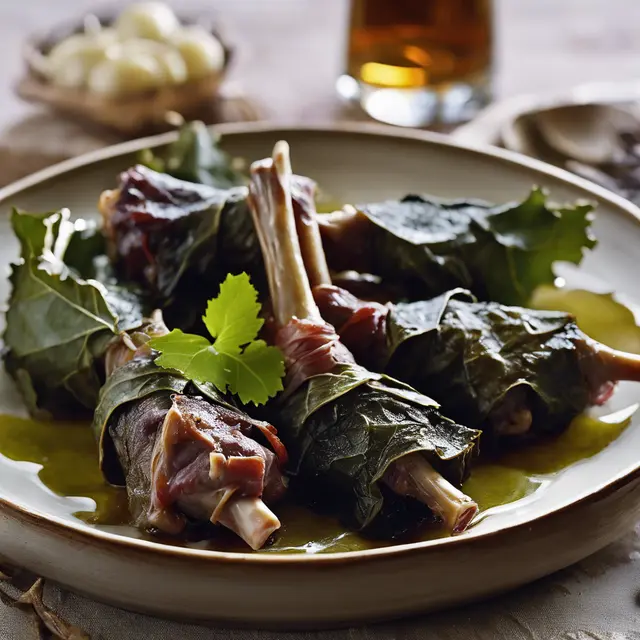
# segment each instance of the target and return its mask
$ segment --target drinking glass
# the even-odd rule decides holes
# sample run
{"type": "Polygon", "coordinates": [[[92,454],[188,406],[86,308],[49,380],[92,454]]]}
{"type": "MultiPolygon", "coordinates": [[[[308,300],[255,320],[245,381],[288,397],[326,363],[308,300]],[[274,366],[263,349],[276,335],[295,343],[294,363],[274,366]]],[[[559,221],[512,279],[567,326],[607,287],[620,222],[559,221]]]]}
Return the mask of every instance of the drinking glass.
{"type": "Polygon", "coordinates": [[[492,64],[492,0],[352,0],[349,26],[346,71],[337,81],[337,91],[346,99],[359,101],[364,110],[375,119],[396,125],[413,127],[426,126],[437,121],[452,124],[468,120],[489,101],[492,64]]]}

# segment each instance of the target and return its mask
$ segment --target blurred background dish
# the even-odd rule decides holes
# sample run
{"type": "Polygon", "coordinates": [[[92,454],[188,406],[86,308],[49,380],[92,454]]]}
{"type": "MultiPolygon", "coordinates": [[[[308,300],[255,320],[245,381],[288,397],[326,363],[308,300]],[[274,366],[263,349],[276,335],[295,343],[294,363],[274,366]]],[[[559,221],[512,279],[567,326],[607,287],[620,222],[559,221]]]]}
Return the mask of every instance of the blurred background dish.
{"type": "Polygon", "coordinates": [[[631,200],[636,204],[640,203],[640,84],[633,83],[597,83],[576,86],[566,91],[543,94],[520,96],[491,105],[473,121],[458,128],[452,135],[459,141],[475,144],[487,144],[499,146],[539,159],[577,174],[631,200]]]}
{"type": "Polygon", "coordinates": [[[167,4],[160,2],[142,2],[129,5],[119,12],[113,11],[98,15],[88,13],[69,25],[57,27],[47,35],[31,37],[25,45],[24,54],[27,73],[17,86],[17,94],[25,100],[42,103],[67,115],[78,116],[130,136],[171,128],[171,114],[176,113],[187,119],[199,119],[206,115],[224,77],[231,58],[231,49],[224,43],[216,28],[201,19],[179,18],[167,4]]]}

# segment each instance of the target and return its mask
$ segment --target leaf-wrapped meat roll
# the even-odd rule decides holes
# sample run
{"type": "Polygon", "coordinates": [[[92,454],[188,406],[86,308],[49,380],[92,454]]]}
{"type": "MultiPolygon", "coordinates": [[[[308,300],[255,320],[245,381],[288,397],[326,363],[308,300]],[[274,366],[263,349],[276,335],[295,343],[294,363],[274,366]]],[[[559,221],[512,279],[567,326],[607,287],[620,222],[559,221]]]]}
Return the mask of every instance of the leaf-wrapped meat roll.
{"type": "Polygon", "coordinates": [[[524,202],[493,206],[481,201],[446,201],[427,196],[407,196],[401,200],[346,207],[342,211],[318,217],[328,262],[333,270],[350,270],[378,275],[391,282],[405,284],[413,299],[425,299],[457,287],[469,289],[480,299],[515,305],[526,304],[537,285],[553,282],[553,263],[560,260],[580,264],[584,251],[596,245],[590,229],[592,207],[585,203],[562,207],[551,207],[543,190],[534,189],[524,202]]]}
{"type": "MultiPolygon", "coordinates": [[[[21,243],[21,261],[13,266],[11,302],[5,334],[5,365],[27,402],[30,412],[41,417],[76,415],[79,409],[95,409],[93,428],[100,443],[102,466],[107,481],[127,486],[131,512],[137,526],[177,535],[189,521],[217,522],[237,533],[253,548],[259,548],[281,524],[268,506],[281,498],[287,486],[282,472],[287,453],[269,424],[252,419],[209,384],[196,384],[179,375],[157,367],[147,343],[150,338],[168,333],[158,313],[150,320],[143,320],[141,304],[131,292],[83,278],[63,261],[75,230],[67,212],[42,215],[13,213],[12,226],[21,243]]],[[[74,259],[81,247],[76,242],[74,259]]]]}
{"type": "Polygon", "coordinates": [[[314,301],[305,271],[295,226],[290,184],[292,176],[286,142],[277,144],[272,158],[251,165],[250,204],[266,267],[277,331],[275,341],[284,353],[287,370],[285,391],[279,405],[279,432],[290,453],[292,472],[311,499],[327,504],[355,529],[373,531],[384,521],[386,535],[406,530],[433,512],[452,533],[464,530],[478,508],[475,503],[457,488],[466,475],[479,433],[449,420],[441,415],[435,402],[396,380],[369,371],[357,365],[330,325],[323,320],[314,301]]]}
{"type": "Polygon", "coordinates": [[[155,365],[153,355],[146,345],[146,339],[168,333],[162,322],[156,321],[146,333],[136,333],[138,347],[129,337],[113,343],[107,356],[108,374],[94,418],[93,429],[100,442],[102,470],[111,483],[126,486],[132,515],[137,526],[174,535],[181,533],[189,521],[218,523],[232,530],[254,549],[262,547],[271,534],[281,526],[279,520],[268,507],[282,497],[286,489],[283,467],[286,461],[286,452],[271,425],[251,418],[228,400],[210,384],[197,384],[155,365]]]}
{"type": "Polygon", "coordinates": [[[615,380],[640,380],[640,357],[616,351],[594,341],[581,332],[569,314],[507,306],[494,302],[478,302],[468,290],[454,289],[429,300],[393,305],[361,300],[349,292],[330,284],[313,198],[294,206],[298,235],[301,239],[303,260],[313,288],[314,298],[324,317],[337,329],[341,339],[363,366],[397,377],[439,401],[446,415],[472,427],[481,429],[495,441],[505,437],[511,441],[557,432],[565,428],[573,418],[590,406],[604,402],[611,394],[615,380]]]}

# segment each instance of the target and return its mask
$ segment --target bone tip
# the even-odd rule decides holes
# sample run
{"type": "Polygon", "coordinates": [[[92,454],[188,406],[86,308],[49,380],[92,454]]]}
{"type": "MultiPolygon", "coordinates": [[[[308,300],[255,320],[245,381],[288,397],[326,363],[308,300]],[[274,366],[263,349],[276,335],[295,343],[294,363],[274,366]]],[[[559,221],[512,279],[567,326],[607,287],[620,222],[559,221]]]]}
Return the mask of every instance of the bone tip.
{"type": "Polygon", "coordinates": [[[272,155],[275,168],[279,175],[286,175],[291,174],[290,148],[288,142],[281,140],[275,144],[272,155]]]}
{"type": "Polygon", "coordinates": [[[230,520],[231,528],[254,550],[262,548],[272,534],[280,528],[281,524],[278,518],[260,498],[241,498],[230,504],[230,510],[227,515],[230,520]]]}
{"type": "Polygon", "coordinates": [[[262,549],[269,539],[271,535],[277,531],[281,526],[280,522],[277,518],[267,526],[266,526],[252,539],[248,539],[247,542],[251,548],[255,551],[262,549]]]}
{"type": "Polygon", "coordinates": [[[273,165],[273,162],[271,158],[264,158],[266,159],[255,160],[250,166],[250,176],[256,176],[262,173],[270,171],[273,165]]]}
{"type": "Polygon", "coordinates": [[[469,501],[459,515],[453,527],[452,532],[454,534],[458,534],[464,532],[470,525],[478,511],[478,505],[473,501],[469,501]]]}
{"type": "Polygon", "coordinates": [[[151,321],[157,324],[164,324],[163,311],[159,308],[155,308],[151,313],[150,317],[151,321]]]}

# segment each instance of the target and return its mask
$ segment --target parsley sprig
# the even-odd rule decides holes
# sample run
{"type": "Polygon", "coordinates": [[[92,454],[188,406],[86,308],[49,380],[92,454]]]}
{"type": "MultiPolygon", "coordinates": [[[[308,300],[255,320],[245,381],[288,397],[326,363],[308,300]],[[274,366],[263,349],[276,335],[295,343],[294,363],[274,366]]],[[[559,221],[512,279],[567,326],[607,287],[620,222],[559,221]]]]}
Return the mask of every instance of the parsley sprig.
{"type": "Polygon", "coordinates": [[[283,389],[282,380],[285,371],[282,353],[277,347],[268,346],[264,340],[256,339],[264,321],[259,315],[261,306],[257,299],[257,292],[246,273],[229,275],[221,285],[219,295],[208,302],[203,321],[213,340],[213,344],[204,337],[174,329],[169,334],[150,340],[150,346],[161,354],[155,361],[157,365],[163,368],[176,370],[189,379],[200,382],[210,382],[223,392],[229,390],[240,398],[242,403],[263,404],[283,389]]]}

